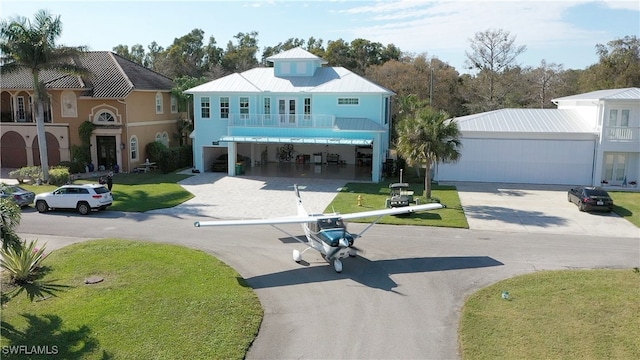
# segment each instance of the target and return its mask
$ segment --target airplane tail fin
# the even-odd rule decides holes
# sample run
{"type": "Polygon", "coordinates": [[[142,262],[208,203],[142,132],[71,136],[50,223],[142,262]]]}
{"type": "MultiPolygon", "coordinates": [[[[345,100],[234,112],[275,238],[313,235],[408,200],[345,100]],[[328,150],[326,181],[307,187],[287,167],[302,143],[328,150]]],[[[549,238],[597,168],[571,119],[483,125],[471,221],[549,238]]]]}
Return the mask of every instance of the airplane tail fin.
{"type": "Polygon", "coordinates": [[[302,202],[297,184],[294,184],[294,189],[297,200],[297,207],[298,215],[301,216],[308,216],[308,214],[302,203],[302,202]]]}

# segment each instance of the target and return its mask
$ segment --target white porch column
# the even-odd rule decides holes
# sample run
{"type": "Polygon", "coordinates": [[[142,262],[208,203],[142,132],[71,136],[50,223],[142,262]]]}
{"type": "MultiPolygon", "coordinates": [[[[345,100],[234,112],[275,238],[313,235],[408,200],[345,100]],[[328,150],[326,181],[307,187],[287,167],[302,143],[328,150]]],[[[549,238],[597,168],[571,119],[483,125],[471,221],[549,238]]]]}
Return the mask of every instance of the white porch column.
{"type": "Polygon", "coordinates": [[[381,133],[377,133],[375,138],[373,142],[372,151],[372,161],[371,168],[372,166],[371,182],[377,183],[381,181],[381,169],[382,165],[381,154],[381,133]]]}
{"type": "Polygon", "coordinates": [[[230,142],[227,144],[228,154],[228,175],[231,176],[236,176],[236,170],[237,148],[237,143],[235,142],[230,142]]]}

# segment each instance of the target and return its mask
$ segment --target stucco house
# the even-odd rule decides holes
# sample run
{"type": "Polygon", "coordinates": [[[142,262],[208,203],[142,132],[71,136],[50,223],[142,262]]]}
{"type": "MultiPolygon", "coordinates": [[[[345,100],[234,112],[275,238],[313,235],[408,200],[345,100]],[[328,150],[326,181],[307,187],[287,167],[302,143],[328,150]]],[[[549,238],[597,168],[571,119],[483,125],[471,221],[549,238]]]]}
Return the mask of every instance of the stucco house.
{"type": "Polygon", "coordinates": [[[434,178],[441,181],[465,181],[606,186],[611,187],[632,186],[640,180],[640,87],[597,91],[554,99],[557,109],[504,109],[455,118],[462,133],[462,157],[458,163],[438,164],[434,178]]]}
{"type": "MultiPolygon", "coordinates": [[[[76,76],[50,71],[43,71],[40,78],[45,84],[50,100],[50,106],[45,111],[45,119],[49,164],[56,165],[61,161],[71,161],[71,146],[80,144],[78,129],[81,123],[88,120],[95,125],[91,138],[91,159],[96,169],[101,168],[109,169],[117,165],[120,170],[131,171],[145,161],[145,147],[149,142],[160,141],[168,145],[172,142],[173,134],[177,133],[176,122],[185,115],[178,112],[177,99],[170,94],[174,83],[171,79],[109,51],[96,51],[87,53],[74,60],[81,66],[87,68],[92,75],[76,76]]],[[[2,73],[1,90],[1,129],[0,138],[1,166],[7,168],[40,164],[36,126],[33,114],[33,93],[32,78],[29,71],[2,73]]]]}
{"type": "Polygon", "coordinates": [[[192,137],[195,168],[201,171],[212,171],[213,163],[221,156],[226,156],[227,173],[232,176],[243,170],[236,165],[238,159],[249,159],[245,166],[258,167],[276,163],[289,167],[309,166],[310,176],[322,177],[324,173],[338,171],[342,167],[354,167],[366,171],[368,181],[379,182],[383,175],[383,164],[388,156],[391,109],[390,100],[394,93],[342,67],[327,67],[326,61],[300,48],[295,48],[267,58],[273,67],[254,68],[240,73],[235,73],[195,87],[185,92],[194,96],[194,130],[192,137]]]}

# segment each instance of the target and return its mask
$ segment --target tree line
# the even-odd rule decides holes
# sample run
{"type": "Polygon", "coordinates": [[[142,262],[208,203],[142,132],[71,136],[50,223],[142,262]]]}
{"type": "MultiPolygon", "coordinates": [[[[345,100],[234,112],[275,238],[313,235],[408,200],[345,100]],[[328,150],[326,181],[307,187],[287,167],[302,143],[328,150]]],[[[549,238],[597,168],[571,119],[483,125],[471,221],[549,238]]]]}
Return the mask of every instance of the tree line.
{"type": "Polygon", "coordinates": [[[504,108],[553,108],[552,98],[611,88],[640,87],[640,42],[636,34],[610,41],[606,44],[595,44],[594,49],[599,58],[598,62],[583,69],[565,69],[562,64],[549,63],[543,58],[537,66],[521,66],[517,57],[526,51],[526,45],[517,45],[515,36],[505,29],[489,29],[475,34],[469,41],[469,50],[465,51],[465,72],[462,73],[436,56],[425,53],[416,54],[404,52],[392,43],[386,45],[360,38],[348,42],[341,39],[326,42],[312,37],[308,39],[292,38],[272,46],[263,47],[259,59],[258,32],[238,33],[223,47],[219,46],[215,38],[211,35],[205,44],[204,30],[194,29],[190,33],[176,39],[166,49],[153,42],[145,49],[140,43],[130,47],[121,44],[112,48],[115,53],[174,79],[177,84],[177,91],[236,72],[241,72],[255,67],[268,66],[267,57],[289,49],[300,47],[326,60],[329,66],[342,66],[396,92],[395,116],[404,98],[411,95],[437,109],[458,116],[504,108]]]}

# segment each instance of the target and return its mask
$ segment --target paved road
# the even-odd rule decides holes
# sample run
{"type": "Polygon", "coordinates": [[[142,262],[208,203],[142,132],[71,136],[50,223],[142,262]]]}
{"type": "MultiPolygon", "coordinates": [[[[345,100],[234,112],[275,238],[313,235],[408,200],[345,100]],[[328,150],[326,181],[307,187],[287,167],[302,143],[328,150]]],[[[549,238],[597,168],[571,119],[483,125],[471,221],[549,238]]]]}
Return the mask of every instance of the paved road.
{"type": "MultiPolygon", "coordinates": [[[[259,334],[248,354],[247,359],[282,359],[307,358],[458,359],[457,327],[460,309],[466,296],[494,282],[520,274],[546,269],[589,268],[627,268],[638,266],[639,245],[637,239],[625,238],[502,232],[419,227],[375,226],[357,244],[364,251],[356,258],[345,261],[343,274],[338,274],[314,252],[305,252],[305,262],[300,266],[291,260],[291,249],[303,247],[285,237],[275,229],[258,227],[234,228],[194,228],[192,215],[140,214],[105,212],[83,217],[74,213],[39,214],[33,210],[26,210],[19,229],[26,237],[47,241],[49,249],[92,238],[117,237],[172,243],[203,250],[218,257],[237,270],[256,291],[265,310],[265,316],[259,334]]],[[[353,230],[359,230],[364,225],[352,224],[353,230]]]]}
{"type": "MultiPolygon", "coordinates": [[[[637,237],[619,236],[592,236],[516,230],[473,230],[375,225],[357,245],[362,251],[357,258],[345,261],[343,274],[338,274],[314,252],[305,252],[305,262],[300,266],[291,260],[291,250],[304,248],[270,227],[220,228],[193,228],[193,221],[204,218],[245,217],[248,213],[231,212],[257,210],[252,196],[244,203],[227,201],[225,196],[228,178],[215,177],[192,180],[191,191],[197,186],[199,195],[182,208],[141,214],[107,211],[83,217],[72,212],[37,213],[34,209],[25,209],[19,230],[26,238],[47,241],[49,250],[93,238],[118,237],[177,244],[203,250],[218,257],[237,270],[256,291],[266,312],[260,332],[248,354],[249,359],[282,359],[305,358],[458,359],[457,328],[460,310],[467,295],[494,282],[517,275],[545,269],[594,268],[627,268],[639,266],[640,244],[637,237]]],[[[262,179],[245,179],[244,188],[268,190],[271,205],[284,215],[294,212],[289,186],[298,180],[276,182],[272,179],[261,184],[262,179]]],[[[308,182],[308,190],[302,193],[304,203],[323,209],[324,201],[332,199],[331,190],[341,184],[308,182]]],[[[351,224],[352,231],[362,229],[363,224],[351,224]]],[[[292,225],[289,230],[295,234],[302,230],[292,225]]]]}

